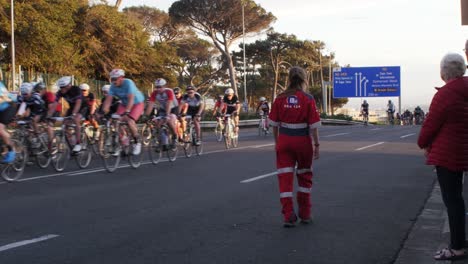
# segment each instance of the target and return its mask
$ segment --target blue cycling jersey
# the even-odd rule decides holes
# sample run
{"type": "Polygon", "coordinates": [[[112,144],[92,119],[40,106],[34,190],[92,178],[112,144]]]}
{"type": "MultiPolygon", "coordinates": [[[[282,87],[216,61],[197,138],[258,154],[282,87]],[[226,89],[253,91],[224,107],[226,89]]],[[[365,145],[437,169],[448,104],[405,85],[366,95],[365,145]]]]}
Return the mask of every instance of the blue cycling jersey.
{"type": "Polygon", "coordinates": [[[124,79],[122,82],[121,86],[116,86],[112,83],[110,88],[109,95],[116,96],[121,100],[123,105],[127,105],[128,103],[128,95],[130,94],[134,94],[134,104],[136,104],[144,102],[144,97],[142,93],[138,89],[133,81],[129,79],[124,79]]]}

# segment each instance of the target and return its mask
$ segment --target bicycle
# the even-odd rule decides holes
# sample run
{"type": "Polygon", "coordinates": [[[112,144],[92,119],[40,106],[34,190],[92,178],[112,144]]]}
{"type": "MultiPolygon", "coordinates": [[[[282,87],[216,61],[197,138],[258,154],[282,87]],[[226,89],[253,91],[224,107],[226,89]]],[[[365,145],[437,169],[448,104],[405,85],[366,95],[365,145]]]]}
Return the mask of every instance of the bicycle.
{"type": "Polygon", "coordinates": [[[216,138],[217,141],[220,142],[223,140],[223,134],[224,126],[223,122],[222,117],[218,116],[216,118],[216,125],[214,131],[216,138]]]}
{"type": "Polygon", "coordinates": [[[393,111],[389,110],[387,110],[387,120],[388,124],[393,125],[394,125],[394,120],[393,111]]]}
{"type": "Polygon", "coordinates": [[[154,129],[154,125],[150,122],[146,122],[142,127],[140,133],[140,135],[142,139],[142,143],[144,146],[148,146],[150,143],[152,135],[152,130],[154,129]]]}
{"type": "MultiPolygon", "coordinates": [[[[200,143],[199,145],[196,144],[197,134],[192,116],[188,115],[185,117],[187,121],[186,131],[184,131],[183,138],[184,141],[182,142],[185,155],[188,158],[192,156],[193,149],[191,148],[195,147],[195,153],[199,156],[202,154],[203,150],[203,146],[201,142],[200,143]]],[[[200,139],[201,141],[201,136],[200,135],[200,139]]]]}
{"type": "Polygon", "coordinates": [[[138,143],[131,135],[129,127],[127,122],[120,121],[122,115],[115,114],[111,114],[111,120],[103,119],[105,122],[105,126],[101,133],[98,146],[100,155],[104,162],[105,169],[109,172],[114,172],[118,167],[121,160],[121,156],[124,155],[128,157],[128,162],[132,168],[137,168],[141,165],[142,159],[142,152],[134,156],[133,151],[134,145],[138,143]]]}
{"type": "MultiPolygon", "coordinates": [[[[25,146],[18,140],[12,138],[11,141],[16,154],[15,160],[11,163],[0,163],[1,176],[5,181],[9,182],[13,182],[18,180],[22,175],[26,166],[27,161],[28,157],[28,152],[25,146]]],[[[5,154],[9,151],[6,146],[2,140],[0,144],[1,148],[0,159],[5,159],[5,154]]]]}
{"type": "Polygon", "coordinates": [[[87,141],[89,144],[94,154],[97,155],[99,154],[98,144],[100,129],[98,128],[94,128],[94,126],[88,121],[84,121],[86,122],[83,122],[82,128],[86,137],[87,141]]]}
{"type": "Polygon", "coordinates": [[[361,114],[363,118],[364,127],[365,126],[369,125],[368,124],[369,116],[368,118],[368,113],[366,111],[362,111],[361,114]]]}
{"type": "Polygon", "coordinates": [[[67,164],[69,158],[72,157],[76,162],[78,166],[83,169],[88,167],[91,162],[92,154],[89,147],[90,145],[88,139],[82,125],[79,129],[81,133],[80,144],[82,148],[79,152],[71,152],[70,150],[75,146],[77,142],[76,135],[76,125],[73,121],[74,116],[69,116],[67,117],[54,117],[55,121],[62,122],[61,129],[57,131],[57,138],[56,136],[57,147],[59,156],[56,157],[53,163],[54,168],[58,171],[63,171],[67,164]]]}
{"type": "Polygon", "coordinates": [[[39,131],[35,132],[32,126],[32,119],[26,119],[24,120],[18,120],[16,123],[18,127],[13,134],[13,138],[17,139],[27,150],[28,154],[28,158],[34,158],[37,165],[41,168],[47,168],[51,162],[51,158],[52,156],[49,150],[48,145],[49,140],[46,132],[44,131],[41,125],[39,131]]]}
{"type": "Polygon", "coordinates": [[[259,136],[263,136],[261,135],[267,136],[269,132],[268,126],[267,125],[267,121],[263,111],[259,112],[260,119],[258,128],[258,132],[259,136]]]}
{"type": "Polygon", "coordinates": [[[226,114],[224,122],[225,120],[223,135],[224,140],[226,149],[233,148],[237,147],[238,143],[238,137],[235,133],[234,130],[234,123],[232,119],[230,114],[226,114]]]}
{"type": "Polygon", "coordinates": [[[152,135],[150,143],[150,147],[148,148],[149,154],[150,159],[153,164],[158,164],[161,158],[162,158],[163,152],[166,152],[166,157],[167,155],[168,160],[172,162],[176,160],[178,150],[174,140],[171,135],[169,127],[168,128],[166,117],[160,117],[156,117],[148,122],[155,123],[153,122],[163,120],[159,127],[155,126],[152,132],[152,135]]]}

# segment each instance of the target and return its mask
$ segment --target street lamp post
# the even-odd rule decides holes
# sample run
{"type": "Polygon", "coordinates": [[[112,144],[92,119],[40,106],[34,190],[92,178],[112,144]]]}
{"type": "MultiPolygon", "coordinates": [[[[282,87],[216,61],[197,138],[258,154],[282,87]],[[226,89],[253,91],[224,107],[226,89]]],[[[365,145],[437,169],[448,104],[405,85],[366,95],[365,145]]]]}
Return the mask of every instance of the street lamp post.
{"type": "Polygon", "coordinates": [[[244,4],[242,1],[242,17],[243,35],[243,58],[244,84],[244,103],[246,107],[246,110],[248,110],[247,92],[246,87],[246,60],[245,41],[245,25],[244,8],[244,4]]]}
{"type": "Polygon", "coordinates": [[[12,66],[12,87],[13,91],[15,88],[15,81],[16,77],[15,75],[16,71],[15,60],[15,49],[14,30],[14,0],[11,0],[11,48],[12,66]]]}

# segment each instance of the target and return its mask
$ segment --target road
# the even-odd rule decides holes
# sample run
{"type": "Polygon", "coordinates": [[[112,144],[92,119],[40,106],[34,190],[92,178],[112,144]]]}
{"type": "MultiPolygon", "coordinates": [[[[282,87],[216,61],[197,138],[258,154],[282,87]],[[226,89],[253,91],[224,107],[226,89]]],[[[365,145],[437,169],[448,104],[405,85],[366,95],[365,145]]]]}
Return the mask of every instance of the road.
{"type": "Polygon", "coordinates": [[[314,182],[312,195],[314,223],[289,229],[282,228],[277,180],[275,174],[275,157],[272,137],[259,137],[254,129],[245,129],[241,132],[239,148],[226,151],[221,143],[215,142],[213,135],[207,133],[204,155],[188,158],[180,157],[174,162],[162,162],[156,165],[147,163],[138,169],[122,168],[113,173],[104,172],[97,157],[91,170],[79,170],[72,165],[64,174],[29,166],[21,182],[10,184],[0,183],[0,209],[2,213],[0,233],[0,264],[31,263],[37,264],[64,263],[88,264],[123,263],[322,263],[393,263],[434,184],[433,172],[424,162],[422,152],[415,143],[420,128],[415,126],[400,127],[380,126],[325,126],[320,129],[321,145],[321,158],[314,162],[314,182]]]}

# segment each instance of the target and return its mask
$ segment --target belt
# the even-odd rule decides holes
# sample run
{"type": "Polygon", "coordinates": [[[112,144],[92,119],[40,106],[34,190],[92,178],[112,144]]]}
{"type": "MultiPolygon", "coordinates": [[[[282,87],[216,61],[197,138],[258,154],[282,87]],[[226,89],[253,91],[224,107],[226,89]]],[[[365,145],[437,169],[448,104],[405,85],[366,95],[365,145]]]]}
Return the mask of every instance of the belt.
{"type": "Polygon", "coordinates": [[[306,136],[310,135],[309,133],[309,129],[308,127],[304,128],[300,128],[296,129],[292,128],[288,128],[281,126],[279,129],[279,133],[284,135],[291,136],[306,136]]]}

